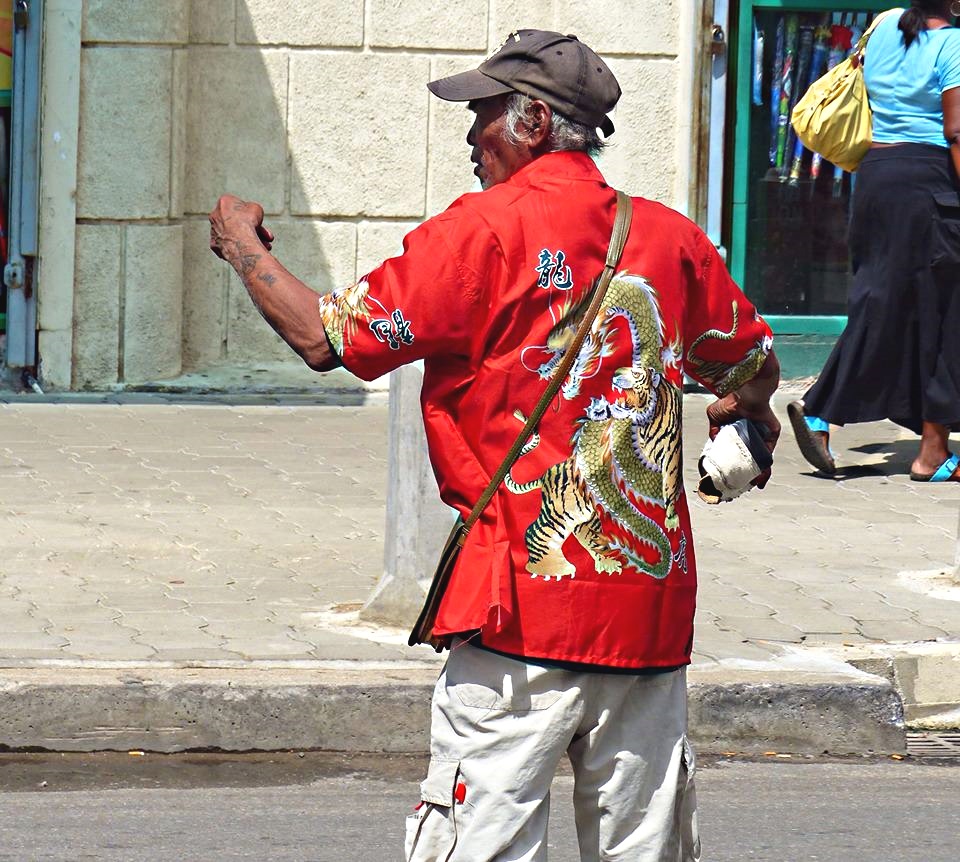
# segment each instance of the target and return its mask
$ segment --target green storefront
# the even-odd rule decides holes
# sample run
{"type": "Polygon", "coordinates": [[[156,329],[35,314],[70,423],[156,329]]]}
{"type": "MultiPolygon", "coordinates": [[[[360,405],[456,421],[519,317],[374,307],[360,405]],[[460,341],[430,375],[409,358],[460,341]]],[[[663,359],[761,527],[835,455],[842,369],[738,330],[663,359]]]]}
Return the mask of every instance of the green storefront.
{"type": "Polygon", "coordinates": [[[850,197],[857,175],[844,172],[797,146],[787,119],[790,108],[812,80],[824,73],[829,63],[849,53],[846,45],[865,29],[875,13],[889,5],[837,0],[826,5],[815,0],[759,0],[749,3],[732,0],[728,8],[716,3],[718,26],[724,26],[720,15],[726,12],[729,52],[726,74],[726,129],[723,143],[725,179],[721,238],[732,274],[773,327],[786,379],[816,375],[846,321],[846,299],[850,276],[847,231],[850,197]]]}

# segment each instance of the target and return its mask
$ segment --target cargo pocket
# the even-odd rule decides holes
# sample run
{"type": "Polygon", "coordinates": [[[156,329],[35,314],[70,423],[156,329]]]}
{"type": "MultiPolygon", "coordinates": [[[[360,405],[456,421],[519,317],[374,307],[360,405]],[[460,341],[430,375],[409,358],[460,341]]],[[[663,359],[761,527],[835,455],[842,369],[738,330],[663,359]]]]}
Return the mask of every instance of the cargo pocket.
{"type": "Polygon", "coordinates": [[[421,784],[421,801],[415,813],[408,816],[406,820],[405,847],[405,862],[446,862],[454,851],[457,840],[457,826],[456,807],[464,802],[465,792],[459,774],[459,761],[431,758],[426,779],[421,784]]]}
{"type": "Polygon", "coordinates": [[[951,192],[935,195],[936,211],[933,219],[931,241],[931,268],[939,279],[948,276],[955,285],[960,279],[960,217],[960,193],[951,192]]]}
{"type": "Polygon", "coordinates": [[[446,683],[450,692],[464,707],[492,712],[519,713],[551,709],[560,699],[563,693],[552,688],[555,677],[539,668],[521,661],[466,645],[455,649],[448,660],[446,671],[446,683]]]}
{"type": "Polygon", "coordinates": [[[681,775],[678,784],[678,792],[680,796],[678,802],[679,830],[681,849],[680,859],[684,862],[699,862],[701,855],[695,782],[696,763],[694,751],[685,735],[683,741],[681,775]]]}

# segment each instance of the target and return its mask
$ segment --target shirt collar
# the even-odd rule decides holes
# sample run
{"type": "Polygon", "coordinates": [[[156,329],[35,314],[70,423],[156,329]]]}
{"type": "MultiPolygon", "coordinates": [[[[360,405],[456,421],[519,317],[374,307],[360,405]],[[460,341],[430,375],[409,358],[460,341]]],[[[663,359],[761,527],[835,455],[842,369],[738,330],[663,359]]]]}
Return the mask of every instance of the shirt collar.
{"type": "Polygon", "coordinates": [[[542,155],[523,167],[504,183],[518,188],[537,187],[574,181],[587,181],[607,185],[596,164],[587,153],[580,151],[557,151],[542,155]]]}

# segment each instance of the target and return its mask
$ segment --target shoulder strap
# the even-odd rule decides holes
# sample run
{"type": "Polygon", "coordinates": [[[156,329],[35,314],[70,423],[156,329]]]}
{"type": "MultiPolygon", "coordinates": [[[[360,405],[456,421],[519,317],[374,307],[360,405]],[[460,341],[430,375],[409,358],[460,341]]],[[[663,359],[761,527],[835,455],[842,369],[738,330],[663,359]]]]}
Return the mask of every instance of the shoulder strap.
{"type": "Polygon", "coordinates": [[[522,448],[531,435],[565,379],[599,311],[602,301],[618,265],[629,233],[632,219],[632,201],[628,195],[617,190],[616,214],[604,267],[595,289],[590,303],[578,327],[573,341],[567,349],[560,364],[527,420],[513,445],[465,521],[457,543],[462,545],[469,530],[477,521],[519,456],[522,448]]]}
{"type": "Polygon", "coordinates": [[[904,10],[899,8],[893,8],[880,13],[876,16],[868,28],[861,36],[857,43],[854,53],[861,58],[865,57],[867,44],[871,35],[882,20],[896,13],[902,14],[904,10]]]}

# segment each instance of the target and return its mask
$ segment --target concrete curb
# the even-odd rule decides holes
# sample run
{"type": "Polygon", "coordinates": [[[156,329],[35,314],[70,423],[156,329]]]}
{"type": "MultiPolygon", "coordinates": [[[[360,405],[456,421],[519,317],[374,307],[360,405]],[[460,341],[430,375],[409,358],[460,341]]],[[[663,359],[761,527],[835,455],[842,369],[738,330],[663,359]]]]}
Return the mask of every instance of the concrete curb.
{"type": "MultiPolygon", "coordinates": [[[[0,747],[10,750],[38,749],[59,751],[144,750],[159,752],[216,749],[231,751],[309,749],[350,751],[422,753],[428,750],[429,705],[437,669],[315,670],[292,669],[140,668],[122,670],[42,668],[0,670],[0,747]]],[[[907,749],[902,700],[887,680],[863,675],[694,671],[690,672],[690,738],[702,752],[874,754],[902,753],[907,749]]]]}

